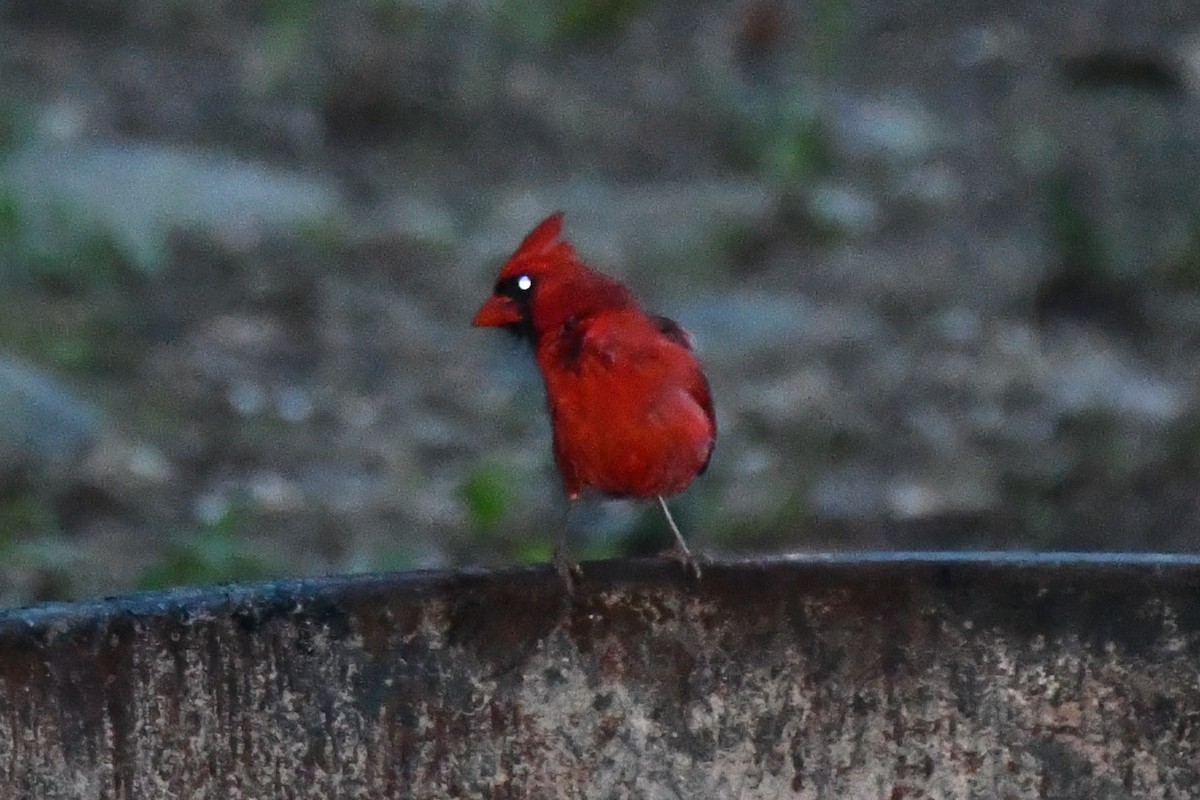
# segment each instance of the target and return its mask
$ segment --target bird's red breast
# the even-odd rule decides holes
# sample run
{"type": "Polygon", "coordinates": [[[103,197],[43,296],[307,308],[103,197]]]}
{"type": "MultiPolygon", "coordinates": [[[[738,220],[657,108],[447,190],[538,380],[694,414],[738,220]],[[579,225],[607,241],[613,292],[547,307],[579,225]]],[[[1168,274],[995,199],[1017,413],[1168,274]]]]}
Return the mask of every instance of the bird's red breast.
{"type": "Polygon", "coordinates": [[[646,498],[680,492],[706,467],[715,442],[716,422],[709,387],[684,329],[668,319],[645,313],[624,285],[583,265],[571,244],[561,239],[562,213],[549,216],[529,234],[501,269],[493,292],[475,316],[473,325],[506,328],[530,339],[543,380],[553,429],[555,460],[568,496],[574,498],[587,488],[611,495],[646,498]]]}

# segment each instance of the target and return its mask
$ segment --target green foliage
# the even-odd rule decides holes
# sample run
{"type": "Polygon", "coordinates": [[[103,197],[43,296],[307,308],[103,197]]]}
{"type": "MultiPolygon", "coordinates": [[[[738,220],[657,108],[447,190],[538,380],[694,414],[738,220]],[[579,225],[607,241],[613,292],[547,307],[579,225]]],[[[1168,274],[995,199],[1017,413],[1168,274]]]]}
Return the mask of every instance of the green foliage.
{"type": "Polygon", "coordinates": [[[498,8],[500,26],[514,37],[524,42],[543,45],[559,45],[607,38],[617,35],[641,12],[649,5],[648,0],[535,0],[529,3],[518,0],[504,0],[498,8]]]}
{"type": "Polygon", "coordinates": [[[50,494],[31,484],[26,486],[11,486],[0,500],[0,570],[5,574],[0,577],[19,576],[28,601],[48,601],[67,600],[74,596],[81,557],[75,543],[63,534],[59,517],[50,494]]]}
{"type": "MultiPolygon", "coordinates": [[[[578,561],[599,560],[620,557],[624,554],[619,541],[611,539],[597,539],[583,544],[574,555],[578,561]]],[[[669,546],[668,543],[663,549],[669,546]]],[[[671,535],[668,530],[667,535],[671,535]]]]}
{"type": "Polygon", "coordinates": [[[16,198],[10,193],[0,193],[0,253],[7,254],[6,248],[15,248],[20,241],[21,235],[21,216],[16,198]]]}
{"type": "Polygon", "coordinates": [[[82,555],[72,542],[60,534],[40,535],[17,543],[6,549],[0,547],[5,567],[17,574],[33,577],[29,587],[31,594],[29,599],[33,601],[52,601],[69,600],[77,594],[76,578],[82,565],[82,555]]]}
{"type": "Polygon", "coordinates": [[[267,0],[263,5],[264,15],[270,24],[307,25],[311,20],[315,10],[316,4],[313,0],[267,0]]]}
{"type": "MultiPolygon", "coordinates": [[[[299,87],[298,76],[306,76],[310,81],[318,77],[308,62],[313,46],[316,6],[313,0],[271,0],[263,5],[262,27],[257,30],[258,57],[244,73],[244,85],[251,93],[261,96],[268,96],[287,86],[299,87]]],[[[311,86],[307,89],[314,92],[317,87],[311,86]]]]}
{"type": "Polygon", "coordinates": [[[247,550],[240,533],[244,526],[244,513],[235,507],[213,523],[185,536],[180,536],[175,544],[169,548],[159,564],[144,573],[138,584],[140,589],[155,589],[179,585],[223,583],[264,578],[272,573],[264,561],[247,550]]]}
{"type": "Polygon", "coordinates": [[[709,538],[721,548],[737,552],[747,552],[775,550],[794,542],[798,531],[812,529],[814,516],[808,498],[811,487],[810,480],[798,480],[794,486],[783,488],[776,494],[765,496],[763,504],[752,513],[733,516],[723,512],[717,504],[709,503],[709,514],[713,521],[709,538]]]}
{"type": "Polygon", "coordinates": [[[1044,190],[1047,218],[1050,229],[1049,233],[1065,267],[1070,270],[1081,270],[1101,276],[1109,276],[1112,271],[1111,251],[1104,243],[1098,227],[1087,212],[1081,188],[1077,179],[1067,171],[1059,170],[1050,175],[1045,181],[1044,190]]]}
{"type": "MultiPolygon", "coordinates": [[[[579,562],[619,557],[625,554],[627,549],[624,542],[609,538],[589,540],[577,546],[571,553],[572,558],[579,562]]],[[[556,537],[535,540],[527,540],[515,545],[511,552],[511,559],[516,562],[527,564],[545,564],[553,560],[556,537]]]]}
{"type": "Polygon", "coordinates": [[[512,559],[518,563],[535,564],[545,563],[551,561],[553,557],[554,542],[550,540],[525,540],[515,545],[512,552],[512,559]]]}
{"type": "Polygon", "coordinates": [[[48,364],[75,374],[96,376],[120,372],[132,367],[135,357],[131,347],[128,328],[102,308],[79,308],[74,312],[51,318],[34,311],[37,305],[21,307],[20,299],[9,296],[0,298],[0,345],[39,363],[48,364]]]}
{"type": "Polygon", "coordinates": [[[847,51],[846,41],[854,15],[854,9],[850,0],[816,0],[810,6],[810,23],[813,33],[813,48],[807,60],[813,72],[825,78],[831,78],[840,66],[847,51]]]}
{"type": "Polygon", "coordinates": [[[1106,228],[1092,208],[1080,177],[1061,170],[1049,177],[1046,184],[1046,216],[1049,227],[1048,236],[1057,253],[1055,269],[1042,280],[1035,296],[1035,309],[1040,316],[1064,315],[1131,332],[1141,331],[1145,323],[1145,308],[1142,298],[1145,276],[1139,258],[1134,258],[1128,241],[1123,241],[1111,225],[1106,228]]]}
{"type": "Polygon", "coordinates": [[[465,505],[473,527],[479,532],[490,532],[498,528],[509,514],[512,493],[511,472],[496,464],[482,465],[468,476],[460,490],[460,497],[465,505]]]}
{"type": "MultiPolygon", "coordinates": [[[[29,108],[11,97],[0,94],[0,155],[14,149],[30,137],[30,132],[34,124],[29,108]]],[[[4,91],[4,87],[0,87],[0,93],[4,91]]]]}
{"type": "Polygon", "coordinates": [[[0,499],[0,555],[16,543],[34,537],[56,534],[60,529],[57,515],[46,499],[33,493],[22,493],[0,499]]]}
{"type": "Polygon", "coordinates": [[[128,357],[129,349],[121,346],[129,341],[135,327],[129,321],[145,278],[133,266],[112,235],[96,227],[77,224],[64,209],[55,213],[52,233],[33,231],[26,210],[17,196],[0,188],[0,278],[7,290],[0,294],[0,345],[36,360],[77,373],[94,374],[114,370],[128,357]]]}
{"type": "Polygon", "coordinates": [[[762,148],[760,155],[761,166],[767,177],[779,182],[794,183],[806,182],[829,172],[832,164],[832,138],[823,119],[814,111],[786,105],[770,123],[762,140],[762,148]]]}
{"type": "Polygon", "coordinates": [[[1191,221],[1181,244],[1171,256],[1166,258],[1160,269],[1160,273],[1165,283],[1174,288],[1190,291],[1200,290],[1200,210],[1192,213],[1191,221]]]}
{"type": "Polygon", "coordinates": [[[369,562],[361,567],[351,571],[373,571],[394,572],[411,570],[417,567],[417,562],[410,551],[396,547],[389,547],[370,554],[369,562]]]}
{"type": "Polygon", "coordinates": [[[827,86],[837,75],[845,59],[847,37],[854,18],[852,4],[846,0],[817,0],[808,7],[805,26],[810,33],[808,50],[804,53],[803,66],[762,80],[724,88],[734,108],[730,128],[735,149],[747,166],[770,180],[787,188],[808,185],[816,179],[830,174],[834,167],[836,142],[825,100],[827,86]]]}
{"type": "Polygon", "coordinates": [[[770,93],[739,104],[735,111],[731,126],[734,148],[746,166],[770,180],[785,187],[804,186],[832,172],[834,160],[834,138],[815,90],[795,90],[783,93],[770,93]]]}
{"type": "Polygon", "coordinates": [[[33,218],[19,196],[0,187],[0,274],[12,280],[25,280],[44,290],[58,294],[76,294],[124,288],[140,280],[140,275],[115,235],[101,226],[87,222],[69,208],[51,208],[45,229],[35,229],[33,218]]]}

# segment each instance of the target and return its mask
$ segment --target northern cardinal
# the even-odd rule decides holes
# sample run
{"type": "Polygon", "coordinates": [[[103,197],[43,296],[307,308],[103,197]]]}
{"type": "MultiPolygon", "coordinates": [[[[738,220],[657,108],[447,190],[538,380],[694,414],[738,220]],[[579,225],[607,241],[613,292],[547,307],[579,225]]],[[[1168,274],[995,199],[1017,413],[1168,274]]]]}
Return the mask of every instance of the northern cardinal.
{"type": "MultiPolygon", "coordinates": [[[[644,312],[625,285],[584,265],[570,243],[561,238],[563,213],[547,217],[526,237],[500,270],[493,292],[474,317],[473,326],[505,328],[530,342],[542,377],[553,431],[553,453],[569,502],[590,489],[614,497],[658,499],[676,541],[666,553],[699,578],[699,569],[670,513],[664,497],[683,491],[707,466],[715,444],[716,421],[708,383],[693,352],[689,335],[674,321],[644,312]]],[[[554,563],[571,590],[581,571],[567,554],[565,528],[555,546],[554,563]]]]}

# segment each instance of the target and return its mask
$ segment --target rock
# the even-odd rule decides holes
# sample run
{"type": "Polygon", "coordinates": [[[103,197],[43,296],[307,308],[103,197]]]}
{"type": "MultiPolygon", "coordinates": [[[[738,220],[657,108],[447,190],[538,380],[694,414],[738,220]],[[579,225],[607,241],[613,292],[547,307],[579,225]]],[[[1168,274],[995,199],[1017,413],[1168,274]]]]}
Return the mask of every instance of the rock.
{"type": "Polygon", "coordinates": [[[930,156],[939,143],[937,122],[916,97],[896,95],[875,98],[847,97],[836,106],[835,122],[840,143],[853,155],[861,157],[879,157],[900,162],[920,161],[930,156]]]}
{"type": "Polygon", "coordinates": [[[166,256],[167,236],[177,230],[198,230],[212,234],[240,249],[254,243],[268,229],[327,224],[336,218],[341,199],[333,187],[312,178],[213,152],[154,144],[33,147],[12,154],[0,167],[0,177],[15,201],[28,246],[49,254],[78,244],[80,230],[107,235],[138,268],[149,271],[161,266],[166,256]]]}
{"type": "Polygon", "coordinates": [[[101,494],[114,503],[130,508],[151,506],[154,497],[160,497],[166,486],[179,475],[176,467],[161,450],[148,442],[130,438],[111,428],[101,430],[97,441],[81,464],[78,473],[79,484],[101,494]]]}
{"type": "Polygon", "coordinates": [[[1161,378],[1143,371],[1141,367],[1122,357],[1114,348],[1105,348],[1096,336],[1072,343],[1065,353],[1054,353],[1051,358],[1054,364],[1046,390],[1060,415],[1094,411],[1114,413],[1127,418],[1152,422],[1168,422],[1178,418],[1186,406],[1179,390],[1161,378]]]}
{"type": "Polygon", "coordinates": [[[816,185],[809,195],[807,207],[813,219],[842,233],[847,236],[866,236],[878,229],[882,218],[882,214],[878,203],[870,197],[850,186],[831,183],[816,185]]]}
{"type": "Polygon", "coordinates": [[[963,458],[954,464],[955,470],[944,469],[928,475],[893,479],[887,487],[886,502],[890,515],[897,519],[909,519],[993,512],[1000,504],[1001,498],[998,480],[988,462],[981,459],[963,458]]]}
{"type": "Polygon", "coordinates": [[[24,476],[35,476],[39,483],[52,485],[61,482],[73,467],[93,446],[97,437],[100,416],[96,408],[36,368],[18,363],[0,356],[0,443],[0,484],[24,476]]]}

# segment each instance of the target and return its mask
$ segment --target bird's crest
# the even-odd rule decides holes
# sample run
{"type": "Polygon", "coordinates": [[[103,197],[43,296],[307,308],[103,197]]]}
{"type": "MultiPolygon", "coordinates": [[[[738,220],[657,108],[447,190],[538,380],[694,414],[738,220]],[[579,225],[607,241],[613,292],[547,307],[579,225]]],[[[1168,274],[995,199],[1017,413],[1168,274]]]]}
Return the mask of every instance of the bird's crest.
{"type": "Polygon", "coordinates": [[[534,228],[523,240],[513,256],[528,256],[545,254],[554,244],[559,242],[563,225],[564,212],[558,211],[547,217],[534,228]]]}
{"type": "Polygon", "coordinates": [[[561,238],[564,214],[560,211],[547,217],[534,228],[524,239],[510,258],[508,264],[514,267],[534,261],[557,265],[578,260],[573,246],[561,238]]]}

